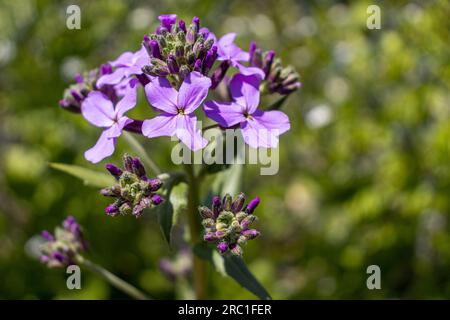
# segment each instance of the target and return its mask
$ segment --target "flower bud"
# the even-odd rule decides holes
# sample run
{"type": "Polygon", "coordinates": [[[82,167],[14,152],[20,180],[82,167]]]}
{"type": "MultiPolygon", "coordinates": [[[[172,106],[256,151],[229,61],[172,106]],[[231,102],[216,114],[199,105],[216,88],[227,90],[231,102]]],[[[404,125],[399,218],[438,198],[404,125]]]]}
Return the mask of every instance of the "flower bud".
{"type": "Polygon", "coordinates": [[[180,29],[184,32],[186,33],[187,29],[186,31],[186,25],[184,20],[180,19],[178,24],[180,29]]]}
{"type": "Polygon", "coordinates": [[[232,199],[231,195],[230,194],[226,194],[223,199],[223,210],[227,211],[231,211],[232,199]]]}
{"type": "Polygon", "coordinates": [[[242,229],[244,230],[248,229],[251,224],[256,220],[256,216],[252,215],[249,215],[243,219],[240,224],[242,229]]]}
{"type": "Polygon", "coordinates": [[[112,175],[117,179],[122,175],[122,170],[113,164],[111,163],[109,163],[105,165],[105,167],[111,174],[112,175]]]}
{"type": "Polygon", "coordinates": [[[203,206],[202,205],[199,209],[200,214],[203,219],[209,218],[213,218],[214,216],[213,212],[207,207],[203,206]]]}
{"type": "Polygon", "coordinates": [[[246,230],[242,231],[242,235],[248,240],[251,240],[259,236],[260,234],[260,232],[254,229],[249,229],[251,230],[246,230]]]}
{"type": "Polygon", "coordinates": [[[260,200],[260,198],[258,196],[249,202],[249,203],[246,208],[246,212],[250,214],[252,213],[259,204],[260,200]]]}
{"type": "Polygon", "coordinates": [[[245,195],[242,193],[240,193],[235,199],[232,204],[232,206],[231,210],[235,213],[237,213],[241,211],[243,207],[245,200],[245,195]]]}
{"type": "Polygon", "coordinates": [[[106,214],[109,215],[114,216],[119,212],[119,208],[114,204],[109,204],[111,205],[108,205],[105,209],[106,214]]]}
{"type": "Polygon", "coordinates": [[[220,253],[224,253],[228,250],[228,246],[227,243],[223,242],[222,242],[218,244],[217,247],[217,248],[220,253]]]}

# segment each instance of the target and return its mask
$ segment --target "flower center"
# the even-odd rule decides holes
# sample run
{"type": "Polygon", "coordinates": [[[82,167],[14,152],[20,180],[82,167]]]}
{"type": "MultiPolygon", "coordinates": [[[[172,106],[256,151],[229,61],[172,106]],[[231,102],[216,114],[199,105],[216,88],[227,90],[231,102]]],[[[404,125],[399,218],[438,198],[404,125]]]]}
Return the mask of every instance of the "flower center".
{"type": "Polygon", "coordinates": [[[177,110],[177,114],[181,115],[185,115],[184,110],[184,108],[178,108],[177,110]]]}

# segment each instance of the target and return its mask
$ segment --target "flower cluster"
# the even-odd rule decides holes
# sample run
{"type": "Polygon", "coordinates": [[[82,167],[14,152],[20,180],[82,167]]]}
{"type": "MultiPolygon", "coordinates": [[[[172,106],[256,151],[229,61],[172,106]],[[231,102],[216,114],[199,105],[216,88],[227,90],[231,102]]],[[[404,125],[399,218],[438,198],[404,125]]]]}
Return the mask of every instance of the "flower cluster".
{"type": "Polygon", "coordinates": [[[87,250],[87,244],[83,237],[82,231],[80,225],[78,224],[73,216],[68,216],[63,222],[62,227],[56,227],[54,235],[47,231],[46,230],[42,232],[42,237],[46,240],[44,244],[41,245],[40,250],[41,255],[40,260],[49,267],[61,267],[75,264],[83,251],[87,250]]]}
{"type": "Polygon", "coordinates": [[[132,157],[125,153],[123,160],[124,168],[123,170],[112,164],[107,164],[106,168],[117,180],[118,184],[101,190],[101,194],[115,199],[113,203],[107,206],[105,210],[106,214],[113,216],[120,214],[124,215],[131,214],[136,217],[140,217],[144,209],[153,206],[159,205],[163,200],[161,196],[155,192],[162,186],[162,181],[157,178],[151,179],[146,176],[145,168],[138,157],[132,157]]]}
{"type": "Polygon", "coordinates": [[[166,77],[175,87],[179,87],[184,79],[188,76],[190,72],[195,71],[207,76],[218,56],[214,35],[210,34],[207,28],[200,28],[200,21],[198,17],[194,17],[190,25],[186,27],[185,20],[179,20],[177,24],[177,16],[173,14],[168,15],[163,15],[159,17],[161,24],[154,34],[144,36],[143,44],[147,51],[150,57],[150,64],[143,67],[143,70],[146,74],[157,77],[166,77]]]}
{"type": "Polygon", "coordinates": [[[264,80],[261,84],[260,90],[265,93],[265,92],[272,93],[276,92],[282,95],[287,95],[295,91],[301,87],[301,83],[299,81],[299,75],[291,65],[283,68],[281,58],[275,58],[275,51],[271,50],[263,52],[260,48],[258,48],[254,42],[251,42],[249,52],[250,56],[249,65],[263,70],[263,78],[264,80]]]}
{"type": "Polygon", "coordinates": [[[203,206],[198,209],[203,220],[202,223],[205,229],[204,240],[208,242],[212,242],[217,243],[217,249],[221,254],[230,251],[233,255],[241,256],[243,251],[241,246],[249,240],[251,240],[259,236],[260,232],[254,229],[250,229],[251,225],[257,218],[252,214],[260,201],[259,196],[252,200],[244,208],[245,196],[241,193],[233,199],[229,194],[225,195],[222,202],[218,196],[214,196],[212,209],[203,206]]]}
{"type": "Polygon", "coordinates": [[[176,137],[193,151],[204,148],[208,142],[203,137],[197,122],[198,110],[203,110],[206,116],[223,129],[240,129],[246,143],[253,148],[274,148],[278,146],[278,137],[290,129],[290,124],[288,116],[279,110],[268,110],[260,105],[260,97],[264,94],[275,94],[287,95],[300,88],[299,75],[290,67],[283,68],[281,60],[276,58],[273,50],[264,52],[252,42],[249,52],[242,50],[235,42],[237,33],[228,33],[219,38],[205,27],[200,27],[200,18],[194,17],[189,25],[173,14],[159,16],[160,24],[153,33],[144,36],[139,49],[135,52],[127,51],[101,68],[76,78],[77,83],[66,90],[64,98],[60,103],[65,109],[80,112],[87,121],[103,130],[96,144],[85,152],[85,158],[91,162],[96,163],[113,154],[118,139],[124,129],[151,138],[165,136],[176,137]],[[143,86],[148,103],[157,114],[154,118],[141,120],[129,118],[126,113],[137,105],[137,89],[143,86]],[[204,102],[209,93],[217,88],[217,99],[204,102]],[[226,75],[229,69],[234,69],[231,82],[226,75]]]}

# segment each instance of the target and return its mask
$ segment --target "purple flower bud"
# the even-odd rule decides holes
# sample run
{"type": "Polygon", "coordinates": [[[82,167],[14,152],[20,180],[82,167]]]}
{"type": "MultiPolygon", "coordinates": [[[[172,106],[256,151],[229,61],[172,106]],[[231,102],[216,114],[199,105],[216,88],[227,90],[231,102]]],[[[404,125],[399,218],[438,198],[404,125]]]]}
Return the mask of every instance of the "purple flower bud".
{"type": "Polygon", "coordinates": [[[124,154],[123,159],[124,166],[125,170],[129,172],[133,172],[133,159],[130,155],[126,154],[124,154]]]}
{"type": "Polygon", "coordinates": [[[77,91],[73,90],[71,90],[70,93],[77,102],[81,102],[83,99],[83,98],[77,91]]]}
{"type": "Polygon", "coordinates": [[[102,64],[100,68],[100,75],[112,74],[110,73],[112,73],[112,66],[109,64],[102,64]]]}
{"type": "Polygon", "coordinates": [[[43,232],[42,230],[41,236],[48,241],[54,241],[55,239],[53,235],[52,234],[51,235],[49,231],[45,230],[43,232]]]}
{"type": "Polygon", "coordinates": [[[220,83],[223,79],[225,77],[226,73],[230,66],[230,63],[227,59],[226,61],[222,61],[222,62],[218,67],[213,74],[211,78],[212,84],[210,88],[214,90],[220,83]]]}
{"type": "Polygon", "coordinates": [[[161,15],[157,18],[160,20],[161,26],[167,29],[168,30],[170,30],[173,24],[176,23],[177,15],[175,14],[164,14],[166,15],[161,15]]]}
{"type": "Polygon", "coordinates": [[[158,41],[155,40],[151,40],[150,42],[151,54],[153,58],[161,59],[162,58],[158,41]]]}
{"type": "Polygon", "coordinates": [[[250,66],[253,66],[254,57],[255,51],[257,47],[256,48],[256,43],[253,41],[251,41],[249,47],[249,54],[250,58],[249,62],[250,66]]]}
{"type": "Polygon", "coordinates": [[[196,28],[194,24],[191,24],[189,27],[189,28],[186,35],[186,40],[187,44],[194,44],[196,40],[197,36],[197,32],[196,28]]]}
{"type": "Polygon", "coordinates": [[[108,205],[105,209],[106,214],[109,215],[114,216],[119,212],[119,208],[114,204],[109,204],[111,205],[108,205]]]}
{"type": "Polygon", "coordinates": [[[169,54],[167,61],[168,68],[171,74],[177,74],[179,71],[179,67],[175,57],[173,54],[169,54]]]}
{"type": "Polygon", "coordinates": [[[113,164],[111,163],[109,163],[105,165],[105,167],[115,178],[119,178],[122,174],[123,173],[122,170],[113,164]]]}
{"type": "Polygon", "coordinates": [[[205,27],[203,27],[199,29],[199,34],[201,34],[204,40],[205,38],[205,41],[208,37],[210,33],[209,29],[205,27]]]}
{"type": "Polygon", "coordinates": [[[222,202],[223,200],[223,210],[227,211],[231,211],[232,199],[232,198],[230,194],[226,194],[223,199],[222,202]]]}
{"type": "Polygon", "coordinates": [[[186,33],[187,29],[186,31],[186,25],[184,20],[180,19],[178,23],[179,27],[182,31],[186,33]]]}
{"type": "Polygon", "coordinates": [[[230,245],[230,249],[233,254],[237,256],[241,256],[243,252],[242,248],[239,244],[235,243],[236,244],[230,245]]]}
{"type": "Polygon", "coordinates": [[[201,59],[197,59],[194,65],[194,71],[201,72],[202,67],[202,63],[201,59]]]}
{"type": "Polygon", "coordinates": [[[260,202],[260,198],[258,196],[254,198],[254,199],[249,202],[246,208],[246,212],[250,214],[253,213],[253,212],[257,206],[258,206],[260,202]]]}
{"type": "Polygon", "coordinates": [[[217,238],[214,232],[209,232],[204,235],[204,240],[210,242],[217,240],[217,238]]]}
{"type": "Polygon", "coordinates": [[[160,195],[156,194],[152,196],[151,200],[153,204],[158,205],[163,201],[162,197],[160,195]]]}
{"type": "Polygon", "coordinates": [[[249,229],[251,230],[245,230],[240,233],[243,235],[249,240],[253,239],[259,236],[260,234],[260,232],[254,229],[249,229]]]}
{"type": "Polygon", "coordinates": [[[202,206],[198,208],[200,209],[199,210],[200,214],[203,219],[209,218],[213,218],[214,216],[214,214],[208,207],[202,206]]]}
{"type": "Polygon", "coordinates": [[[232,211],[235,213],[237,213],[242,210],[245,201],[245,197],[243,193],[240,193],[236,198],[232,204],[232,211]]]}
{"type": "Polygon", "coordinates": [[[63,222],[63,227],[66,229],[70,229],[71,226],[75,224],[76,224],[75,218],[72,216],[68,216],[63,222]]]}
{"type": "Polygon", "coordinates": [[[228,247],[227,243],[223,242],[222,242],[218,244],[217,247],[218,251],[221,253],[225,253],[227,251],[228,247]]]}
{"type": "Polygon", "coordinates": [[[139,178],[145,177],[146,173],[145,169],[142,163],[138,157],[134,157],[132,161],[132,165],[133,171],[139,178]]]}
{"type": "Polygon", "coordinates": [[[81,74],[77,73],[74,78],[77,83],[81,84],[85,81],[84,80],[81,74]]]}
{"type": "Polygon", "coordinates": [[[253,215],[249,215],[243,219],[240,224],[240,225],[243,230],[247,230],[250,226],[256,219],[257,218],[253,215]]]}
{"type": "Polygon", "coordinates": [[[161,180],[157,178],[150,180],[150,188],[151,190],[149,191],[153,191],[153,192],[158,190],[162,185],[163,184],[161,180]]]}
{"type": "Polygon", "coordinates": [[[202,73],[206,75],[208,74],[214,63],[217,58],[217,46],[213,46],[207,53],[205,59],[203,60],[202,73]]]}
{"type": "Polygon", "coordinates": [[[271,50],[267,52],[264,59],[264,66],[263,70],[267,77],[270,72],[273,63],[274,55],[275,57],[275,52],[272,50],[271,50]]]}
{"type": "Polygon", "coordinates": [[[213,199],[213,209],[214,217],[217,218],[220,213],[221,209],[221,201],[219,196],[214,196],[213,199]]]}
{"type": "Polygon", "coordinates": [[[200,29],[200,19],[198,17],[194,16],[192,20],[192,23],[195,25],[197,33],[200,29]]]}
{"type": "Polygon", "coordinates": [[[64,261],[64,255],[57,251],[53,252],[52,253],[52,257],[61,263],[65,262],[64,261]]]}

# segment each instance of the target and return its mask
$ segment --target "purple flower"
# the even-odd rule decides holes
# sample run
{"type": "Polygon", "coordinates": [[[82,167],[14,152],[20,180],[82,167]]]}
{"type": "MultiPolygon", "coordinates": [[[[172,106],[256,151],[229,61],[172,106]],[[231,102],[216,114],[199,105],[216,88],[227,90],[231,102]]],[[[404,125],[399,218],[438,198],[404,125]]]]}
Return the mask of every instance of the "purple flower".
{"type": "Polygon", "coordinates": [[[160,77],[147,84],[145,88],[147,99],[153,107],[162,112],[159,115],[149,120],[145,120],[142,126],[142,133],[146,136],[150,138],[161,136],[175,136],[188,146],[191,150],[195,151],[202,148],[207,144],[207,140],[202,137],[200,132],[197,128],[197,119],[194,112],[204,100],[208,94],[208,90],[211,85],[211,80],[197,72],[193,71],[187,76],[177,92],[172,86],[167,79],[160,77]]]}
{"type": "Polygon", "coordinates": [[[97,163],[113,154],[117,138],[122,134],[122,128],[134,121],[123,115],[136,105],[137,85],[137,79],[131,79],[123,92],[124,96],[115,106],[104,94],[98,91],[94,91],[90,93],[81,106],[81,111],[85,119],[95,126],[105,128],[103,132],[100,136],[95,146],[85,152],[85,158],[92,163],[97,163]]]}
{"type": "Polygon", "coordinates": [[[250,60],[250,55],[237,46],[234,42],[236,37],[236,33],[228,33],[223,36],[217,41],[218,49],[218,56],[217,60],[222,61],[229,61],[232,67],[237,67],[242,74],[246,75],[250,75],[255,74],[264,79],[264,72],[260,68],[254,67],[247,67],[241,64],[241,62],[246,62],[250,60]]]}
{"type": "Polygon", "coordinates": [[[217,122],[223,127],[228,128],[239,124],[241,129],[244,140],[247,144],[254,148],[262,147],[267,148],[273,148],[278,146],[278,136],[290,129],[290,124],[287,115],[280,111],[263,111],[258,108],[260,95],[259,90],[260,78],[255,75],[246,76],[241,74],[236,74],[230,82],[230,90],[233,101],[225,103],[214,101],[207,101],[203,107],[207,116],[217,122]]]}
{"type": "Polygon", "coordinates": [[[97,87],[100,88],[105,84],[114,85],[119,84],[123,80],[133,75],[139,75],[143,74],[142,68],[150,63],[150,58],[144,46],[142,46],[138,51],[134,52],[126,52],[121,55],[115,60],[109,63],[116,69],[112,73],[104,75],[98,79],[97,83],[97,87]]]}

